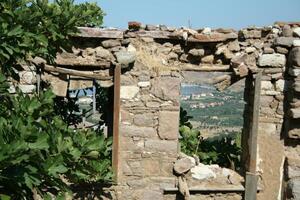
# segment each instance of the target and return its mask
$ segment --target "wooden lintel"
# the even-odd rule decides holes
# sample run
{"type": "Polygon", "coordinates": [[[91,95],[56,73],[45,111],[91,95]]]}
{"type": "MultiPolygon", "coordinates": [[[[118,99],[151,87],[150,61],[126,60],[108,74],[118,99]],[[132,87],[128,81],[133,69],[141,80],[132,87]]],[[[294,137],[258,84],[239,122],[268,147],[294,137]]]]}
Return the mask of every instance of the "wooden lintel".
{"type": "Polygon", "coordinates": [[[115,182],[118,182],[118,178],[119,158],[119,127],[120,121],[119,123],[120,117],[120,88],[121,70],[121,66],[117,65],[115,68],[114,73],[114,95],[113,114],[113,139],[112,158],[112,166],[114,174],[114,178],[115,182]]]}
{"type": "Polygon", "coordinates": [[[111,63],[107,61],[101,61],[89,60],[82,58],[64,58],[60,56],[57,56],[57,58],[55,60],[56,65],[61,66],[63,66],[68,67],[68,66],[76,68],[89,67],[91,67],[99,69],[107,69],[111,67],[111,63]]]}
{"type": "Polygon", "coordinates": [[[71,75],[81,77],[94,79],[99,80],[112,80],[113,77],[109,76],[104,76],[96,74],[95,74],[92,72],[87,72],[76,70],[63,68],[59,67],[55,67],[50,65],[45,64],[44,66],[43,64],[43,70],[47,71],[48,72],[54,72],[58,73],[71,75]]]}
{"type": "Polygon", "coordinates": [[[219,71],[225,72],[230,70],[230,65],[212,65],[214,64],[210,65],[209,64],[207,65],[191,65],[187,64],[180,67],[181,72],[182,71],[197,71],[202,72],[200,71],[204,72],[219,71]]]}
{"type": "Polygon", "coordinates": [[[76,37],[93,38],[99,38],[110,39],[108,38],[115,39],[122,39],[123,37],[123,32],[122,30],[106,29],[99,28],[83,27],[78,27],[79,31],[79,34],[76,35],[76,37]]]}

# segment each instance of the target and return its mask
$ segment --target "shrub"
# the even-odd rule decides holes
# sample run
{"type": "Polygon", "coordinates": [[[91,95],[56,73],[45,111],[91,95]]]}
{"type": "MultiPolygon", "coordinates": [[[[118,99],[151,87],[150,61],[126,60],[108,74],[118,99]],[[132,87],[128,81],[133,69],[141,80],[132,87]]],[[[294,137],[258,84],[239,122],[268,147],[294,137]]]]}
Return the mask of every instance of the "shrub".
{"type": "Polygon", "coordinates": [[[68,128],[68,126],[59,116],[55,115],[53,108],[53,100],[55,96],[50,90],[43,92],[38,96],[31,96],[25,95],[18,91],[17,95],[12,96],[7,91],[8,85],[3,75],[0,75],[0,168],[0,194],[5,194],[17,199],[30,199],[35,191],[42,195],[46,195],[50,191],[56,195],[60,195],[69,190],[68,183],[74,183],[102,181],[110,181],[112,176],[111,167],[111,139],[105,139],[102,133],[98,133],[88,130],[76,131],[68,128]]]}
{"type": "Polygon", "coordinates": [[[189,121],[192,117],[188,115],[186,111],[181,108],[180,111],[180,123],[179,132],[181,137],[180,140],[181,151],[191,156],[195,155],[199,157],[201,162],[205,164],[217,164],[223,167],[227,167],[232,169],[239,170],[240,166],[241,142],[241,134],[239,133],[224,134],[210,138],[202,139],[200,131],[194,129],[192,125],[189,121]]]}

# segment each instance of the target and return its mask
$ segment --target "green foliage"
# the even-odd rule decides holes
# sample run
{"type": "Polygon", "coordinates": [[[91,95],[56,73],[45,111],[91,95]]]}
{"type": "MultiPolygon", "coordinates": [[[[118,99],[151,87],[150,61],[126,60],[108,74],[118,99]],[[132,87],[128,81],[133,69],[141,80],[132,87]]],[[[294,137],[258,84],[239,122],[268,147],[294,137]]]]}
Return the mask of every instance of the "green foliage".
{"type": "Polygon", "coordinates": [[[205,164],[219,164],[220,166],[238,170],[240,167],[241,141],[241,133],[224,134],[211,138],[203,139],[199,131],[193,128],[192,124],[188,120],[193,117],[188,116],[186,111],[181,108],[180,111],[180,123],[179,132],[181,137],[180,139],[181,151],[191,156],[196,155],[199,157],[201,162],[205,164]]]}
{"type": "Polygon", "coordinates": [[[38,96],[31,96],[25,95],[18,91],[17,95],[11,95],[7,92],[8,86],[3,75],[0,74],[0,181],[0,189],[1,199],[9,199],[4,195],[8,195],[16,199],[31,199],[33,189],[37,190],[38,194],[44,195],[49,191],[60,195],[69,190],[67,182],[74,183],[102,181],[110,181],[112,176],[111,169],[111,139],[104,138],[103,134],[94,132],[89,130],[83,131],[76,131],[68,128],[68,126],[60,117],[55,115],[53,108],[53,100],[55,96],[49,89],[38,96]]]}
{"type": "Polygon", "coordinates": [[[77,26],[100,26],[102,23],[104,12],[94,3],[87,3],[75,5],[73,0],[55,0],[51,3],[46,0],[0,0],[0,67],[3,72],[12,75],[13,73],[13,66],[25,60],[35,56],[40,56],[52,62],[57,51],[61,48],[67,48],[69,45],[69,37],[77,32],[77,26]]]}

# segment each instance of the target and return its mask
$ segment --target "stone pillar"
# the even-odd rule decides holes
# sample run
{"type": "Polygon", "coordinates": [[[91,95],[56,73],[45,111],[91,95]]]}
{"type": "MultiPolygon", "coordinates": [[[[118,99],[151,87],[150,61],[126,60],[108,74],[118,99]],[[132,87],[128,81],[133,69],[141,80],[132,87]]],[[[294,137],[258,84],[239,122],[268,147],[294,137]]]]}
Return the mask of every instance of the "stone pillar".
{"type": "Polygon", "coordinates": [[[173,176],[173,162],[176,160],[178,151],[178,137],[179,115],[180,107],[179,103],[180,87],[180,78],[172,73],[164,73],[164,75],[158,75],[147,68],[140,63],[136,62],[133,69],[121,75],[121,113],[120,126],[119,185],[124,186],[125,192],[120,193],[119,199],[141,199],[145,200],[149,199],[163,199],[162,187],[175,187],[175,176],[173,176]]]}

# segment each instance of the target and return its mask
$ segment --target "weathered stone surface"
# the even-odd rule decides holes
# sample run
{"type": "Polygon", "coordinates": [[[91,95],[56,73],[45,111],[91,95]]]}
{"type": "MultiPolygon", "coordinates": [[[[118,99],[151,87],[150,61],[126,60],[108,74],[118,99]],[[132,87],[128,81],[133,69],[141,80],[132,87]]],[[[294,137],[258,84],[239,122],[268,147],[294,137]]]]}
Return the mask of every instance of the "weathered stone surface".
{"type": "Polygon", "coordinates": [[[293,30],[293,34],[298,37],[300,37],[300,27],[295,28],[293,30]]]}
{"type": "Polygon", "coordinates": [[[209,168],[209,166],[201,164],[200,164],[196,166],[191,169],[192,177],[197,180],[201,180],[210,179],[216,178],[216,174],[214,173],[212,169],[209,168]]]}
{"type": "Polygon", "coordinates": [[[146,158],[144,159],[143,159],[142,163],[142,167],[144,176],[159,176],[160,174],[160,161],[158,159],[146,158]]]}
{"type": "Polygon", "coordinates": [[[260,99],[260,105],[263,107],[268,107],[270,105],[274,98],[270,96],[261,96],[260,99]]]}
{"type": "Polygon", "coordinates": [[[294,128],[290,130],[289,129],[288,134],[289,138],[299,139],[300,137],[300,128],[294,128]]]}
{"type": "Polygon", "coordinates": [[[157,30],[159,28],[157,26],[149,24],[146,25],[146,30],[151,31],[157,30]]]}
{"type": "Polygon", "coordinates": [[[291,25],[284,25],[282,31],[282,35],[285,37],[292,37],[293,35],[293,31],[290,26],[291,25]]]}
{"type": "Polygon", "coordinates": [[[121,125],[120,130],[122,133],[122,135],[127,136],[133,137],[134,136],[148,138],[153,138],[157,137],[157,132],[155,128],[151,127],[141,127],[133,125],[121,125]]]}
{"type": "Polygon", "coordinates": [[[172,100],[177,102],[179,101],[180,83],[180,79],[176,77],[159,77],[151,80],[151,90],[150,92],[155,96],[163,100],[172,100]]]}
{"type": "Polygon", "coordinates": [[[153,127],[154,125],[154,114],[152,113],[144,113],[142,114],[138,114],[134,115],[134,119],[133,120],[134,124],[138,126],[153,127]]]}
{"type": "Polygon", "coordinates": [[[294,76],[296,77],[300,75],[300,69],[295,69],[289,68],[288,71],[289,75],[294,76]]]}
{"type": "Polygon", "coordinates": [[[256,48],[254,47],[247,47],[245,50],[246,53],[252,53],[256,51],[256,48]]]}
{"type": "Polygon", "coordinates": [[[178,139],[179,113],[180,112],[168,111],[161,111],[159,114],[159,126],[158,130],[159,136],[161,139],[173,140],[177,140],[178,139]]]}
{"type": "Polygon", "coordinates": [[[296,47],[300,47],[300,39],[295,40],[293,42],[293,46],[296,47]]]}
{"type": "Polygon", "coordinates": [[[263,67],[267,66],[272,67],[281,67],[285,66],[286,62],[286,58],[285,55],[274,53],[276,54],[264,54],[259,57],[258,61],[258,65],[263,67]]]}
{"type": "Polygon", "coordinates": [[[135,86],[121,86],[120,91],[120,98],[123,99],[132,99],[137,95],[139,91],[139,87],[135,86]]]}
{"type": "Polygon", "coordinates": [[[31,93],[35,92],[36,88],[36,86],[34,85],[25,85],[22,84],[18,85],[19,89],[24,93],[31,93]]]}
{"type": "Polygon", "coordinates": [[[204,49],[191,49],[191,51],[190,49],[188,53],[193,56],[197,57],[201,57],[204,56],[205,53],[204,49]]]}
{"type": "Polygon", "coordinates": [[[294,48],[290,51],[289,58],[291,61],[293,65],[300,66],[300,47],[296,47],[294,48]]]}
{"type": "Polygon", "coordinates": [[[112,61],[114,60],[114,56],[112,54],[109,50],[105,49],[104,48],[100,46],[100,47],[95,48],[95,56],[98,58],[104,59],[105,60],[112,61]]]}
{"type": "Polygon", "coordinates": [[[180,159],[175,161],[174,166],[174,171],[179,175],[183,174],[189,171],[193,166],[191,160],[188,158],[182,158],[180,159]]]}
{"type": "Polygon", "coordinates": [[[213,64],[214,60],[214,55],[208,55],[201,58],[201,63],[208,64],[213,64]]]}
{"type": "Polygon", "coordinates": [[[300,160],[299,158],[295,158],[290,156],[287,159],[287,175],[288,179],[290,179],[300,177],[300,160]]]}
{"type": "Polygon", "coordinates": [[[294,108],[290,110],[291,116],[292,118],[297,119],[295,118],[300,118],[300,108],[294,108]]]}
{"type": "Polygon", "coordinates": [[[145,141],[145,147],[147,151],[154,152],[159,152],[164,153],[162,152],[170,153],[174,153],[176,154],[178,150],[178,142],[175,140],[159,140],[149,139],[145,141]]]}
{"type": "Polygon", "coordinates": [[[197,40],[195,41],[204,42],[219,42],[226,41],[228,39],[236,39],[238,37],[236,33],[227,33],[229,34],[217,33],[206,34],[200,33],[202,34],[196,34],[192,36],[197,40]]]}
{"type": "Polygon", "coordinates": [[[262,53],[267,54],[273,54],[274,53],[274,49],[269,47],[265,47],[264,50],[264,52],[262,53]]]}
{"type": "Polygon", "coordinates": [[[245,39],[254,38],[261,38],[261,30],[249,30],[243,29],[245,30],[241,30],[240,33],[245,39]]]}
{"type": "Polygon", "coordinates": [[[290,47],[293,45],[293,42],[295,38],[291,37],[278,37],[277,39],[276,37],[274,44],[277,45],[281,46],[290,47]]]}
{"type": "Polygon", "coordinates": [[[241,51],[240,50],[240,48],[238,40],[234,40],[234,41],[228,43],[228,50],[232,51],[233,52],[241,51]]]}
{"type": "Polygon", "coordinates": [[[78,27],[80,33],[78,35],[79,37],[94,38],[116,38],[120,39],[123,38],[123,31],[119,30],[114,30],[98,28],[82,27],[78,27]]]}
{"type": "Polygon", "coordinates": [[[140,81],[139,83],[138,81],[138,86],[142,88],[150,87],[150,85],[151,85],[149,81],[140,81]]]}
{"type": "Polygon", "coordinates": [[[23,84],[27,85],[34,84],[35,84],[37,80],[36,79],[36,73],[33,71],[21,71],[20,73],[19,71],[20,83],[23,84]]]}
{"type": "Polygon", "coordinates": [[[129,64],[134,62],[136,58],[136,53],[133,51],[126,51],[122,50],[124,51],[119,51],[115,53],[115,55],[117,59],[118,63],[122,64],[122,66],[128,66],[129,64]]]}
{"type": "Polygon", "coordinates": [[[285,90],[285,81],[281,79],[280,79],[276,81],[275,86],[276,90],[282,92],[285,90]]]}
{"type": "Polygon", "coordinates": [[[288,198],[290,198],[294,200],[299,200],[300,198],[300,178],[296,178],[289,180],[287,186],[287,194],[288,198]]]}
{"type": "Polygon", "coordinates": [[[102,41],[102,43],[101,43],[103,47],[108,48],[116,47],[117,46],[121,46],[121,42],[118,40],[114,40],[113,39],[109,40],[102,41]]]}
{"type": "Polygon", "coordinates": [[[287,54],[289,51],[287,48],[279,46],[276,46],[275,49],[277,53],[283,54],[287,54]]]}
{"type": "Polygon", "coordinates": [[[272,85],[271,81],[261,81],[261,89],[264,90],[273,90],[273,83],[272,85]]]}

